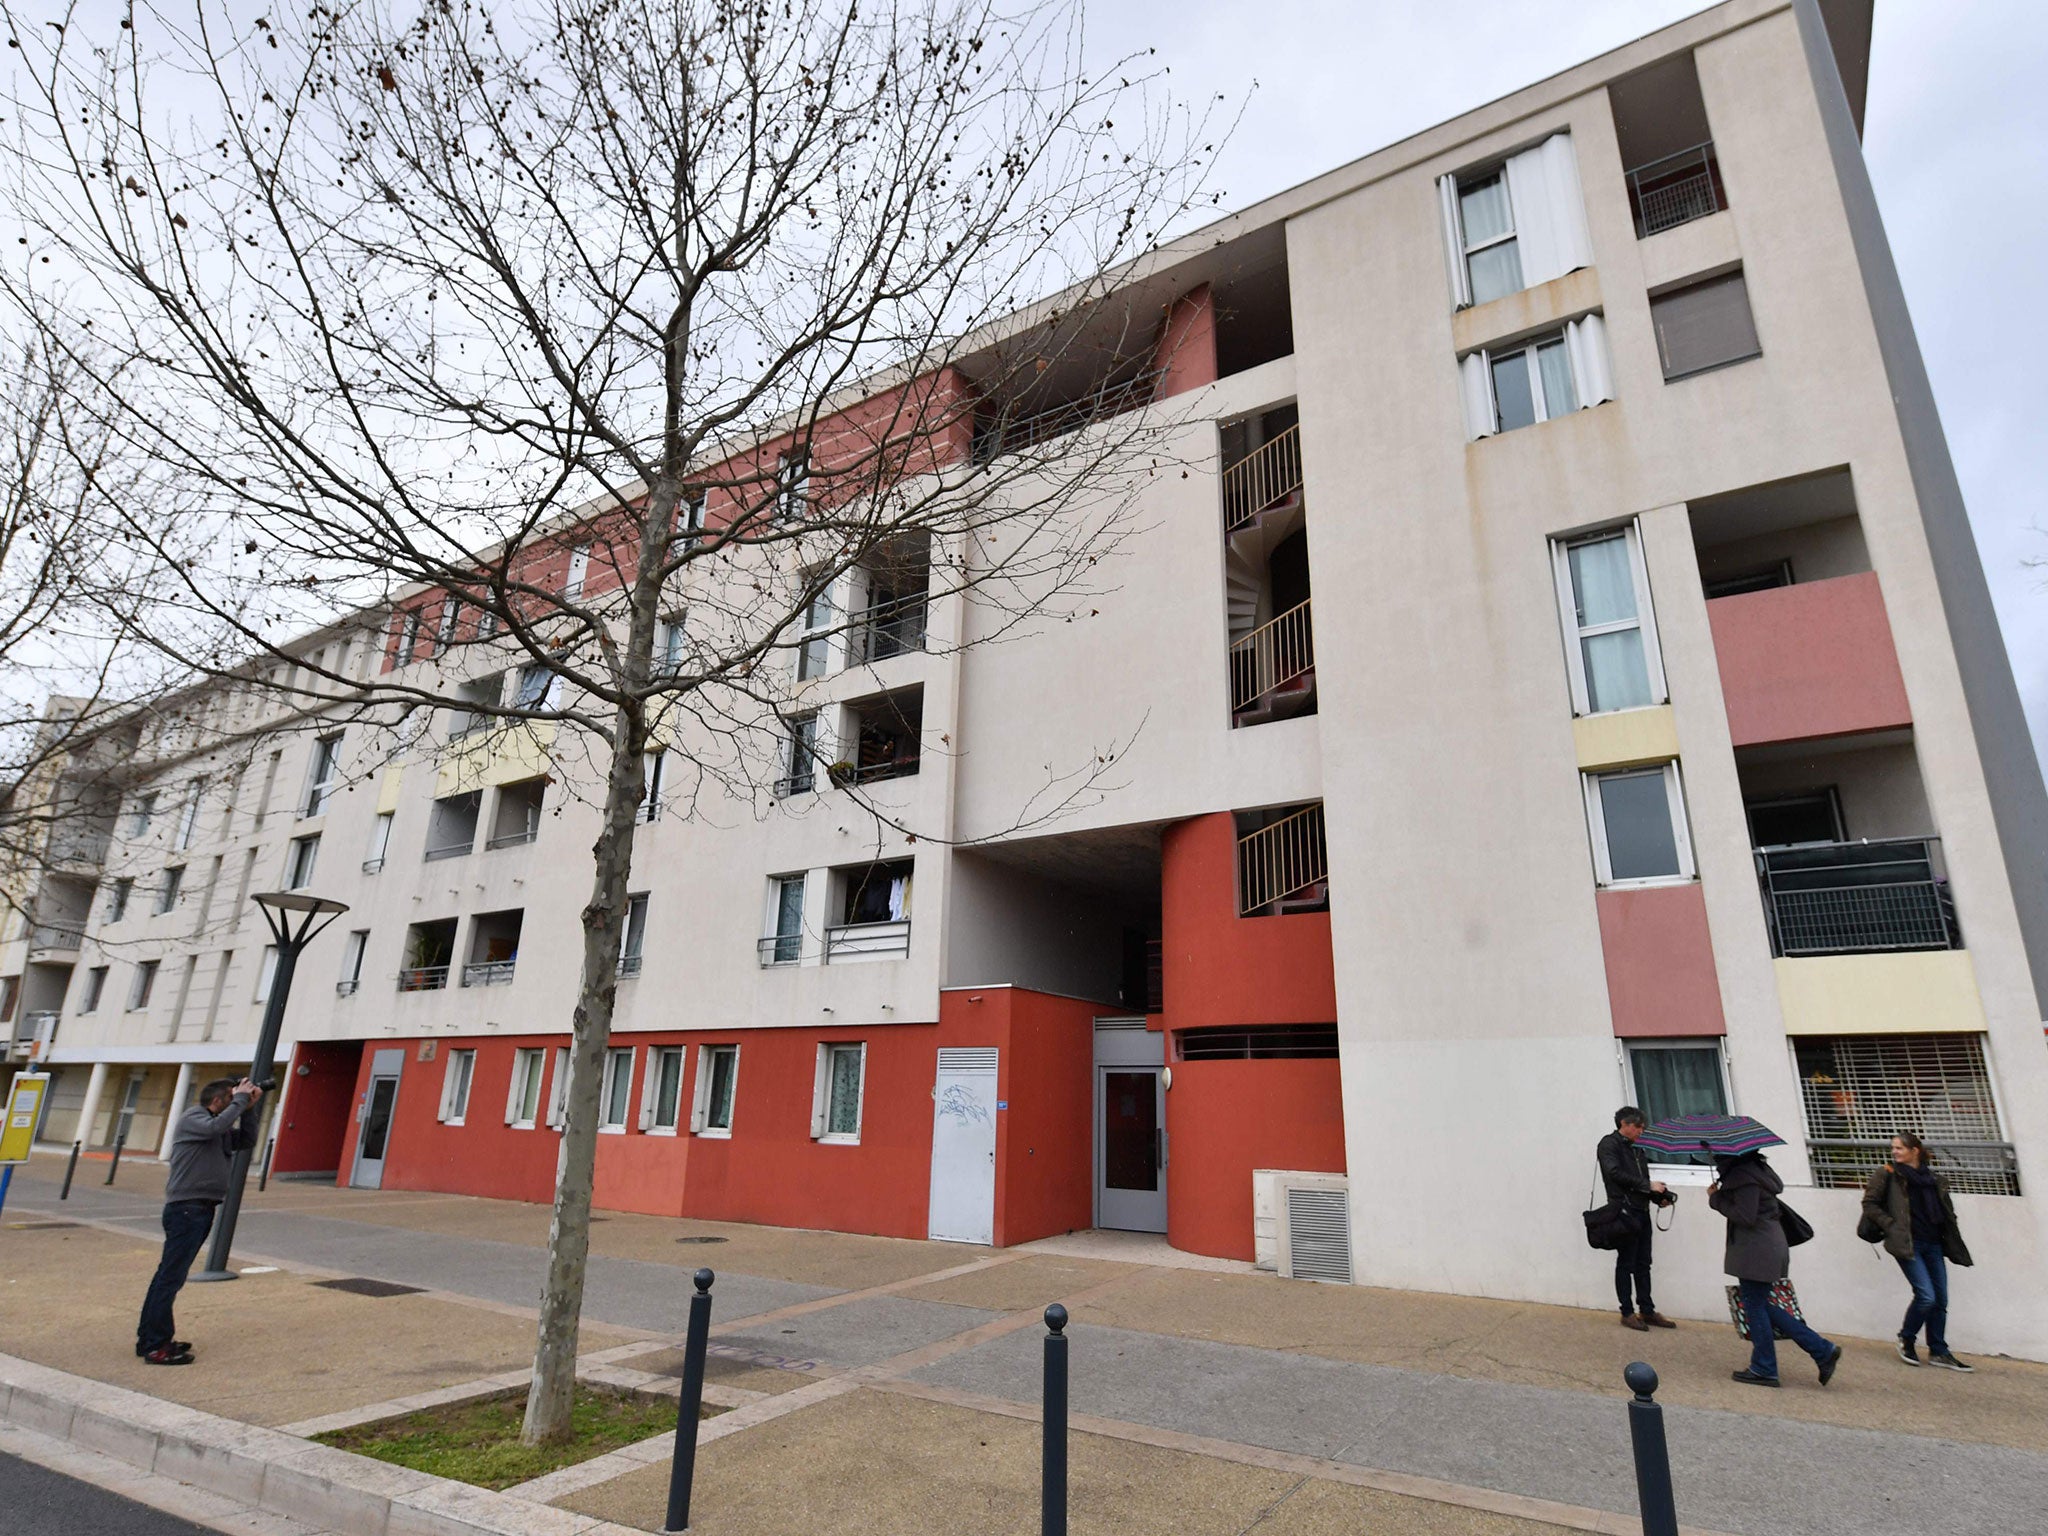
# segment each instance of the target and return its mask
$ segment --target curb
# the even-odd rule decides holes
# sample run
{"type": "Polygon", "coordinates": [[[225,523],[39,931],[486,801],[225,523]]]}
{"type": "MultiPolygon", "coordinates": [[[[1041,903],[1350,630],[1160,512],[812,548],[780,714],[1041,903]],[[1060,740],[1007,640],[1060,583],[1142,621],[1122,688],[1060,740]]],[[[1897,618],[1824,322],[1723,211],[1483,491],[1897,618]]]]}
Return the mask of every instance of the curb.
{"type": "Polygon", "coordinates": [[[632,1528],[322,1446],[277,1430],[239,1422],[0,1354],[0,1420],[261,1509],[351,1536],[645,1536],[632,1528]]]}

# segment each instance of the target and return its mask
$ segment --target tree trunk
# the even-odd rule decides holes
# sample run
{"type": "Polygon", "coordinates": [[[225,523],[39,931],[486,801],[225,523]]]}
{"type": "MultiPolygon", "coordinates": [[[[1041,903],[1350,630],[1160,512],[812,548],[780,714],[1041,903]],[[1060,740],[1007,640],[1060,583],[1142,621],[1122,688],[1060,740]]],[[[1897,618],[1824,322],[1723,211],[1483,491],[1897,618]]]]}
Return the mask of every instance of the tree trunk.
{"type": "Polygon", "coordinates": [[[614,716],[614,750],[607,781],[603,826],[593,847],[594,875],[591,897],[583,912],[584,950],[579,995],[573,1018],[567,1093],[549,1243],[549,1267],[540,1310],[534,1370],[522,1431],[523,1443],[536,1444],[568,1435],[575,1383],[581,1308],[586,1278],[595,1155],[604,1065],[614,1008],[617,973],[638,808],[644,791],[642,762],[647,728],[637,707],[621,706],[614,716]]]}

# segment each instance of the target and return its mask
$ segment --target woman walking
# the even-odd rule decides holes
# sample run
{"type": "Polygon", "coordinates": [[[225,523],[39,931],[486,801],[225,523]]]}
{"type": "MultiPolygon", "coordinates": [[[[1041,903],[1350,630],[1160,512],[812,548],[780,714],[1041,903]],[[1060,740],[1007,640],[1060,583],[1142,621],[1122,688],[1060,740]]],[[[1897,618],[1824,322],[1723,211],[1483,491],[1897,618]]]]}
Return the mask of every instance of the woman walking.
{"type": "Polygon", "coordinates": [[[1773,1388],[1780,1387],[1773,1329],[1782,1331],[1817,1362],[1819,1384],[1828,1385],[1842,1356],[1841,1348],[1771,1302],[1771,1287],[1789,1275],[1790,1247],[1782,1224],[1778,1196],[1784,1184],[1758,1150],[1716,1159],[1717,1177],[1709,1192],[1709,1205],[1728,1220],[1724,1268],[1737,1281],[1752,1349],[1749,1367],[1731,1373],[1735,1382],[1773,1388]]]}
{"type": "Polygon", "coordinates": [[[1947,1178],[1929,1167],[1929,1153],[1919,1136],[1902,1132],[1892,1139],[1891,1162],[1873,1173],[1864,1188],[1861,1235],[1880,1238],[1909,1281],[1913,1294],[1899,1334],[1898,1357],[1911,1366],[1922,1365],[1915,1345],[1924,1324],[1930,1365],[1967,1373],[1974,1369],[1950,1352],[1945,1333],[1948,1309],[1947,1265],[1970,1266],[1973,1262],[1958,1227],[1947,1178]]]}

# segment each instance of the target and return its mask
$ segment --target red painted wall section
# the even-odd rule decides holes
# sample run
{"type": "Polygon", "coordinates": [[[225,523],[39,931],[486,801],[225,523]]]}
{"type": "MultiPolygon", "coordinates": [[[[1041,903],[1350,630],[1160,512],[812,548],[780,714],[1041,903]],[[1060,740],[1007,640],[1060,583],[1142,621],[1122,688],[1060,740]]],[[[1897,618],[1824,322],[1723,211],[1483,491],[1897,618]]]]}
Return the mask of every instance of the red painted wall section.
{"type": "MultiPolygon", "coordinates": [[[[451,1045],[446,1039],[435,1040],[435,1060],[419,1061],[419,1041],[407,1041],[382,1178],[382,1188],[429,1190],[544,1203],[552,1198],[560,1138],[545,1122],[553,1091],[554,1049],[564,1042],[558,1035],[479,1040],[466,1115],[461,1125],[440,1122],[439,1109],[451,1045]],[[521,1130],[505,1122],[515,1046],[540,1047],[548,1052],[538,1124],[521,1130]]],[[[355,1102],[366,1094],[373,1050],[365,1049],[355,1102]]],[[[356,1129],[340,1177],[346,1183],[353,1161],[353,1142],[356,1129]]]]}
{"type": "Polygon", "coordinates": [[[1329,1023],[1337,1018],[1329,913],[1239,918],[1236,907],[1236,839],[1234,817],[1226,812],[1190,819],[1167,828],[1162,836],[1163,1013],[1154,1025],[1173,1029],[1228,1024],[1329,1023]]]}
{"type": "Polygon", "coordinates": [[[1174,1062],[1166,1099],[1169,1145],[1167,1238],[1173,1248],[1218,1257],[1247,1260],[1254,1258],[1252,1173],[1256,1168],[1340,1173],[1346,1170],[1340,1070],[1336,1058],[1174,1062]]]}
{"type": "MultiPolygon", "coordinates": [[[[998,1098],[1009,1107],[998,1112],[996,1246],[1006,1246],[1089,1227],[1093,1219],[1093,1019],[1106,1010],[1090,1003],[1018,989],[1004,989],[1007,1028],[1000,1064],[998,1098]]],[[[947,1029],[951,1012],[973,994],[942,993],[941,1028],[947,1029]]]]}
{"type": "Polygon", "coordinates": [[[1713,599],[1707,604],[1733,743],[1736,747],[1891,729],[1911,724],[1911,714],[1876,573],[1860,574],[1713,599]]]}
{"type": "Polygon", "coordinates": [[[1596,892],[1596,900],[1614,1034],[1623,1038],[1722,1035],[1726,1030],[1702,887],[1696,881],[1689,884],[1596,892]]]}
{"type": "Polygon", "coordinates": [[[284,1123],[279,1129],[271,1167],[274,1173],[320,1172],[341,1169],[362,1050],[362,1042],[302,1042],[296,1046],[292,1061],[293,1074],[286,1094],[284,1123]]]}
{"type": "Polygon", "coordinates": [[[1155,353],[1154,364],[1162,370],[1156,398],[1166,398],[1214,383],[1218,376],[1213,296],[1209,285],[1203,284],[1178,299],[1169,307],[1155,353]]]}

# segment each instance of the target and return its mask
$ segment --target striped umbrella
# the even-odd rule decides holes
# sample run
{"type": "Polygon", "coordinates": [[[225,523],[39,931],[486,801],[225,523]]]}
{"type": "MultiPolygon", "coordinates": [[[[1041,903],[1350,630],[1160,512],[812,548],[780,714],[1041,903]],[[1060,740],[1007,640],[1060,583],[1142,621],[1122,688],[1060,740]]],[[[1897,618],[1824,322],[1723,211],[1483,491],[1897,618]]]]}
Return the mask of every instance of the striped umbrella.
{"type": "Polygon", "coordinates": [[[1735,1115],[1692,1114],[1662,1120],[1642,1131],[1635,1144],[1646,1151],[1676,1154],[1704,1152],[1725,1157],[1770,1146],[1785,1145],[1785,1140],[1751,1117],[1735,1115]]]}

